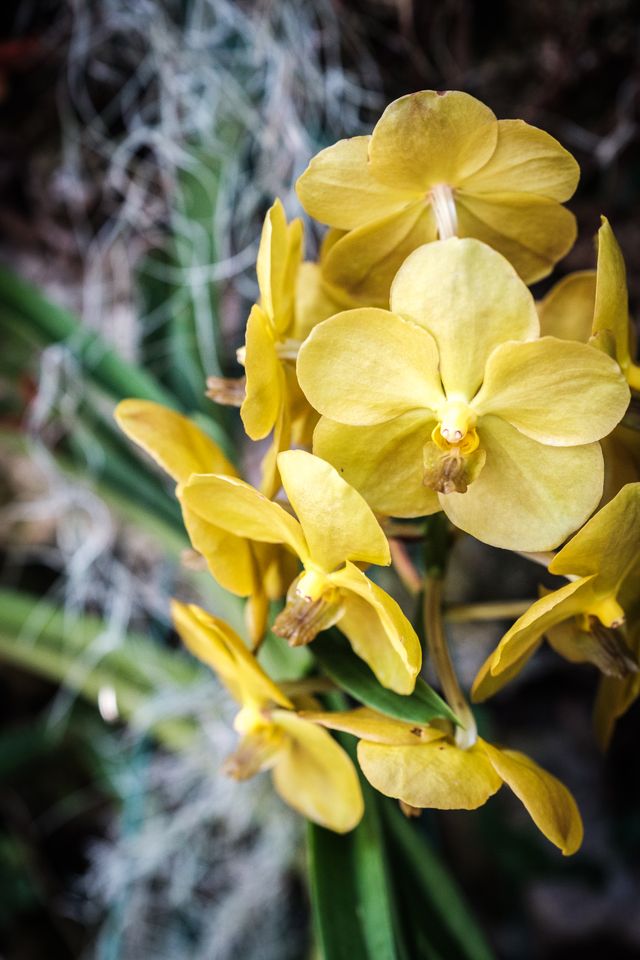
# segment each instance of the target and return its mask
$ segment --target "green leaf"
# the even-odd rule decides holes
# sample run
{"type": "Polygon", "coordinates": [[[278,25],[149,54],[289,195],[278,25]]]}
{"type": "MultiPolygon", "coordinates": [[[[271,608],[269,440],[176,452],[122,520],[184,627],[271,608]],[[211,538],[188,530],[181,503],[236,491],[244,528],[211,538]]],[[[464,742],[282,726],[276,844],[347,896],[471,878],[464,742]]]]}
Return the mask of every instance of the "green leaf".
{"type": "Polygon", "coordinates": [[[308,856],[310,889],[316,940],[321,960],[370,960],[363,931],[358,918],[356,885],[352,867],[353,853],[353,841],[349,834],[341,836],[309,822],[308,829],[308,856]]]}
{"type": "Polygon", "coordinates": [[[345,637],[336,629],[322,633],[315,639],[311,648],[312,652],[326,674],[340,687],[361,703],[399,720],[424,724],[438,718],[445,718],[455,723],[457,719],[449,707],[431,687],[419,677],[412,695],[403,696],[381,686],[368,666],[354,654],[345,637]]]}
{"type": "Polygon", "coordinates": [[[175,399],[157,383],[154,378],[135,365],[124,360],[97,334],[83,327],[79,320],[66,310],[43,297],[34,287],[4,268],[0,267],[0,326],[13,330],[17,326],[26,328],[41,344],[64,343],[87,377],[117,400],[133,396],[162,403],[173,408],[177,407],[175,399]]]}
{"type": "Polygon", "coordinates": [[[412,945],[411,956],[427,960],[494,960],[494,956],[468,907],[460,890],[449,872],[433,851],[425,836],[420,824],[407,819],[394,801],[385,799],[380,802],[384,820],[387,845],[397,885],[396,890],[408,939],[412,945]]]}
{"type": "Polygon", "coordinates": [[[401,956],[395,919],[397,913],[394,901],[395,888],[386,858],[376,794],[366,782],[361,778],[365,804],[365,813],[361,822],[353,833],[354,856],[357,902],[361,905],[360,918],[368,951],[372,960],[400,960],[401,956]]]}
{"type": "MultiPolygon", "coordinates": [[[[376,794],[360,774],[365,806],[364,814],[359,826],[344,836],[309,823],[308,838],[309,876],[316,939],[322,960],[410,960],[399,939],[396,921],[397,909],[394,900],[394,884],[388,869],[376,794]]],[[[355,762],[355,751],[352,742],[345,737],[337,737],[355,762]]]]}
{"type": "Polygon", "coordinates": [[[150,732],[171,749],[181,750],[192,743],[198,731],[193,716],[174,716],[147,722],[143,718],[154,716],[154,702],[162,694],[181,693],[200,682],[204,674],[199,665],[179,652],[164,648],[143,635],[128,633],[125,642],[96,659],[96,643],[109,627],[98,618],[89,615],[71,616],[54,606],[35,597],[15,591],[0,590],[0,657],[73,689],[91,701],[97,701],[100,691],[106,686],[114,689],[121,715],[133,725],[150,732]]]}

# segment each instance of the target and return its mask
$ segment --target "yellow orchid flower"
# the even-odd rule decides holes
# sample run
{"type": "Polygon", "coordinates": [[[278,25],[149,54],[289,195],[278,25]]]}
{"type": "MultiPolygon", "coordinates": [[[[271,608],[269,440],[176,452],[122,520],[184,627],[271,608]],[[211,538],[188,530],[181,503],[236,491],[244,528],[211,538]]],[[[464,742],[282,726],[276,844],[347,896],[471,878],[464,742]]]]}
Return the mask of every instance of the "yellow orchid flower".
{"type": "Polygon", "coordinates": [[[555,649],[570,660],[594,662],[605,674],[622,679],[638,669],[637,661],[624,632],[627,611],[640,610],[640,482],[624,486],[617,496],[599,511],[554,557],[548,568],[550,572],[571,578],[567,584],[540,597],[513,625],[480,670],[472,690],[473,700],[480,701],[493,694],[518,673],[538,647],[543,636],[547,635],[555,649]]]}
{"type": "Polygon", "coordinates": [[[240,781],[264,770],[270,770],[275,788],[285,802],[310,820],[339,833],[350,831],[357,825],[363,814],[363,800],[357,773],[347,754],[325,730],[298,715],[292,701],[265,673],[234,631],[225,623],[196,606],[172,601],[172,614],[175,627],[187,648],[214,671],[241,707],[233,725],[241,737],[239,747],[225,762],[223,772],[240,781]]]}
{"type": "MultiPolygon", "coordinates": [[[[630,347],[634,339],[628,313],[628,301],[624,263],[620,249],[607,219],[602,216],[602,224],[597,237],[598,246],[597,271],[579,271],[568,275],[558,282],[537,305],[542,335],[550,335],[583,342],[591,341],[615,357],[631,387],[640,391],[640,367],[632,362],[630,347]]],[[[626,483],[640,480],[640,432],[620,424],[602,443],[605,470],[602,506],[612,499],[626,483]]]]}
{"type": "Polygon", "coordinates": [[[237,472],[213,440],[188,418],[155,402],[128,398],[117,405],[114,416],[123,432],[154,459],[177,482],[176,494],[181,504],[184,523],[194,549],[203,556],[214,579],[224,588],[237,595],[250,598],[247,608],[248,625],[253,642],[258,643],[264,635],[269,599],[277,599],[283,595],[295,568],[289,554],[280,548],[264,544],[256,544],[204,520],[186,506],[182,495],[184,486],[193,473],[213,472],[237,478],[237,472]]]}
{"type": "Polygon", "coordinates": [[[310,402],[323,416],[314,434],[314,452],[334,465],[379,514],[404,517],[423,516],[443,509],[455,526],[494,546],[532,551],[554,548],[587,519],[601,498],[603,479],[602,455],[598,440],[609,433],[626,411],[630,393],[616,361],[590,346],[549,337],[538,339],[538,320],[531,294],[503,256],[478,240],[453,238],[423,246],[411,254],[398,273],[391,290],[391,312],[367,307],[341,313],[316,326],[298,352],[298,379],[310,402]]]}
{"type": "Polygon", "coordinates": [[[421,663],[421,650],[418,638],[396,602],[370,580],[356,564],[390,564],[388,540],[364,499],[327,463],[299,449],[279,454],[278,467],[288,499],[298,519],[244,482],[228,476],[191,476],[182,493],[186,506],[202,520],[248,540],[284,545],[303,562],[303,572],[290,584],[286,606],[273,625],[273,631],[295,645],[308,644],[320,631],[338,623],[358,656],[365,660],[383,685],[403,694],[412,692],[421,663]]]}
{"type": "Polygon", "coordinates": [[[280,486],[276,463],[277,454],[294,443],[309,446],[317,417],[297,385],[295,362],[300,344],[313,326],[340,308],[323,282],[320,264],[302,261],[303,226],[298,218],[288,224],[282,203],[277,199],[265,216],[256,266],[261,300],[252,307],[247,323],[244,346],[238,351],[238,358],[245,368],[245,381],[241,390],[237,390],[237,382],[218,378],[208,378],[208,396],[220,402],[234,402],[234,396],[241,398],[240,412],[247,435],[254,440],[263,439],[273,432],[272,442],[263,462],[262,491],[271,498],[280,486]]]}
{"type": "Polygon", "coordinates": [[[480,807],[505,784],[516,794],[541,832],[566,855],[574,854],[581,845],[583,834],[582,822],[575,800],[563,784],[525,755],[515,750],[498,748],[479,738],[467,749],[461,749],[447,733],[433,726],[414,725],[383,716],[367,708],[360,708],[352,711],[331,713],[304,711],[303,716],[328,728],[347,732],[359,738],[357,753],[359,764],[369,783],[382,793],[414,808],[457,809],[471,810],[480,807]]]}
{"type": "Polygon", "coordinates": [[[358,299],[361,304],[387,306],[390,285],[396,271],[411,252],[424,243],[455,236],[480,238],[508,258],[528,284],[545,276],[574,243],[576,228],[574,216],[561,205],[572,196],[579,180],[579,167],[571,155],[550,135],[520,120],[498,120],[489,108],[467,93],[423,91],[399,98],[388,106],[371,134],[339,141],[314,157],[296,185],[299,198],[306,211],[321,222],[348,232],[333,245],[325,264],[326,278],[358,299]]]}
{"type": "Polygon", "coordinates": [[[581,271],[570,274],[553,287],[538,305],[541,333],[586,342],[592,337],[617,360],[631,387],[640,392],[640,367],[631,360],[631,348],[634,338],[629,318],[626,273],[623,255],[607,218],[603,216],[597,239],[598,250],[596,271],[581,271]]]}

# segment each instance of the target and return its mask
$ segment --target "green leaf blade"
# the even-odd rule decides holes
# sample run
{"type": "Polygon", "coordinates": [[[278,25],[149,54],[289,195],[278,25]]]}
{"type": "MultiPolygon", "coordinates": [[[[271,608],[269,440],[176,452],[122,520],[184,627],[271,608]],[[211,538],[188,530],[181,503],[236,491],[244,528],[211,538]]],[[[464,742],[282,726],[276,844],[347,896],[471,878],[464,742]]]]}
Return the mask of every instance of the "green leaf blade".
{"type": "Polygon", "coordinates": [[[465,899],[456,882],[429,844],[419,824],[405,818],[394,801],[382,799],[380,805],[383,817],[385,837],[397,884],[396,895],[399,899],[406,928],[410,933],[414,951],[412,955],[432,960],[496,960],[477,922],[467,906],[465,899]]]}
{"type": "Polygon", "coordinates": [[[5,326],[5,315],[10,327],[15,322],[21,323],[40,344],[64,343],[90,381],[118,400],[133,396],[158,402],[175,409],[176,402],[172,395],[163,389],[157,381],[143,369],[122,359],[99,335],[83,327],[79,320],[66,310],[43,297],[34,287],[5,268],[0,267],[0,326],[5,326]]]}
{"type": "Polygon", "coordinates": [[[336,630],[329,630],[315,639],[311,648],[316,660],[331,679],[352,697],[366,706],[399,720],[414,723],[426,724],[437,718],[445,718],[457,724],[457,719],[449,707],[422,678],[418,678],[414,692],[410,695],[404,696],[382,687],[366,664],[353,653],[346,639],[336,630]]]}
{"type": "MultiPolygon", "coordinates": [[[[378,796],[359,773],[365,804],[363,818],[355,829],[343,836],[309,823],[308,838],[309,876],[316,939],[322,960],[410,960],[401,941],[397,920],[398,911],[394,896],[394,882],[389,870],[383,834],[383,824],[378,811],[378,796]]],[[[354,743],[347,737],[337,734],[338,739],[356,764],[354,743]]]]}

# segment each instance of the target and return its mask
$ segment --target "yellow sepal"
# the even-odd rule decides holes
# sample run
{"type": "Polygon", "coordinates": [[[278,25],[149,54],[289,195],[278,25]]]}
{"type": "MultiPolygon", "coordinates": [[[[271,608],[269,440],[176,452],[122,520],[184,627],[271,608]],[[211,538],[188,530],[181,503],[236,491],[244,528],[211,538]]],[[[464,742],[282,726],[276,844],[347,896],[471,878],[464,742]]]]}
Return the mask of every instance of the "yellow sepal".
{"type": "Polygon", "coordinates": [[[560,849],[565,857],[574,854],[582,844],[583,828],[581,817],[574,798],[563,784],[528,757],[518,751],[498,749],[484,741],[479,741],[478,745],[486,754],[498,776],[504,781],[522,802],[535,824],[548,840],[560,849]]]}
{"type": "Polygon", "coordinates": [[[272,769],[272,775],[274,786],[286,803],[313,822],[339,833],[345,833],[356,827],[364,812],[364,803],[357,773],[349,757],[326,730],[292,712],[276,710],[271,714],[272,722],[286,733],[287,737],[272,769]]]}
{"type": "Polygon", "coordinates": [[[191,420],[173,410],[151,401],[135,399],[127,399],[120,402],[115,409],[114,416],[118,424],[125,434],[142,448],[178,483],[186,481],[192,473],[210,472],[237,476],[237,472],[214,441],[191,420]]]}
{"type": "Polygon", "coordinates": [[[422,651],[417,635],[396,601],[370,580],[361,570],[350,562],[345,567],[331,576],[331,583],[340,588],[344,606],[344,612],[339,622],[340,629],[346,634],[356,654],[366,661],[383,686],[405,695],[413,691],[422,660],[422,651]]]}
{"type": "Polygon", "coordinates": [[[237,634],[223,621],[193,604],[185,604],[173,599],[171,607],[174,625],[186,647],[198,658],[214,670],[236,700],[243,705],[261,706],[272,702],[286,708],[292,708],[293,704],[273,681],[265,673],[237,634]]]}
{"type": "Polygon", "coordinates": [[[358,760],[367,780],[383,794],[402,800],[414,807],[423,808],[472,810],[481,806],[501,788],[502,780],[482,749],[476,745],[464,751],[443,738],[418,746],[390,745],[363,740],[358,743],[358,760]]]}
{"type": "Polygon", "coordinates": [[[347,559],[387,566],[390,562],[389,544],[371,509],[361,495],[343,479],[329,463],[304,451],[293,450],[279,454],[278,465],[285,491],[302,528],[313,562],[329,572],[344,564],[347,559]]]}

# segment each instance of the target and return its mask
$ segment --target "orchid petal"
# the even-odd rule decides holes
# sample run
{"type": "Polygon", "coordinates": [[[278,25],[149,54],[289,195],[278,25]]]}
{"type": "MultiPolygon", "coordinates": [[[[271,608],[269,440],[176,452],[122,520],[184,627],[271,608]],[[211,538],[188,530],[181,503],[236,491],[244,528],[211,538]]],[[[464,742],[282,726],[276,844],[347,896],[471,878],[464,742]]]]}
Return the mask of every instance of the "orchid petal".
{"type": "Polygon", "coordinates": [[[274,332],[266,315],[261,307],[254,305],[247,322],[245,348],[246,395],[241,407],[241,415],[246,432],[254,440],[265,438],[276,424],[284,399],[284,378],[275,347],[274,332]]]}
{"type": "Polygon", "coordinates": [[[417,745],[422,742],[428,742],[444,738],[446,734],[437,728],[421,725],[415,725],[392,718],[367,707],[361,707],[356,709],[342,712],[304,711],[304,718],[333,730],[349,733],[361,739],[377,743],[405,745],[417,745]]]}
{"type": "Polygon", "coordinates": [[[586,610],[595,597],[594,584],[594,577],[586,577],[570,582],[555,590],[544,595],[534,602],[506,633],[489,659],[491,673],[495,676],[499,676],[515,664],[525,665],[522,658],[530,656],[535,650],[539,641],[548,629],[586,610]]]}
{"type": "Polygon", "coordinates": [[[549,841],[560,849],[565,857],[574,854],[582,844],[583,828],[581,817],[574,798],[563,784],[528,757],[518,751],[498,749],[481,740],[479,745],[485,752],[496,772],[521,801],[536,825],[549,841]]]}
{"type": "Polygon", "coordinates": [[[585,525],[554,558],[548,567],[551,573],[585,576],[596,573],[598,591],[602,593],[616,593],[626,579],[640,576],[640,483],[628,484],[585,525]]]}
{"type": "Polygon", "coordinates": [[[424,485],[423,450],[436,423],[430,411],[410,411],[387,423],[364,427],[347,426],[322,417],[314,433],[314,452],[332,464],[346,481],[358,490],[375,511],[386,516],[410,517],[430,515],[442,509],[436,493],[424,485]]]}
{"type": "Polygon", "coordinates": [[[573,272],[557,282],[537,305],[541,331],[541,336],[552,336],[568,340],[574,340],[586,343],[591,336],[594,310],[596,283],[596,272],[591,270],[573,272]]]}
{"type": "Polygon", "coordinates": [[[442,94],[428,90],[401,97],[388,106],[374,129],[369,146],[369,152],[372,174],[390,187],[423,192],[439,184],[456,186],[481,168],[495,151],[498,135],[498,124],[492,111],[477,99],[463,92],[451,91],[442,94]]]}
{"type": "Polygon", "coordinates": [[[305,211],[319,221],[344,230],[352,230],[375,219],[400,210],[415,197],[415,191],[391,187],[379,181],[373,174],[368,155],[370,136],[361,136],[342,140],[318,153],[310,162],[308,167],[296,183],[296,192],[305,211]]]}
{"type": "Polygon", "coordinates": [[[252,702],[263,704],[274,702],[286,708],[292,708],[292,703],[262,669],[241,639],[225,622],[193,604],[185,604],[172,600],[172,616],[174,625],[185,645],[196,657],[205,663],[217,674],[236,700],[242,704],[252,702]]]}
{"type": "Polygon", "coordinates": [[[394,277],[405,259],[419,246],[437,239],[437,229],[432,207],[421,199],[406,205],[402,210],[367,223],[348,233],[334,244],[324,259],[323,274],[333,289],[344,291],[353,303],[388,308],[390,291],[394,277]]]}
{"type": "Polygon", "coordinates": [[[189,509],[205,520],[230,532],[249,539],[270,543],[282,543],[287,545],[303,560],[308,557],[308,549],[299,523],[279,505],[271,501],[242,480],[208,475],[194,475],[183,488],[182,499],[189,509]]]}
{"type": "Polygon", "coordinates": [[[610,433],[625,413],[629,402],[629,388],[616,362],[601,351],[582,343],[547,337],[529,342],[509,342],[499,345],[488,358],[482,387],[471,405],[479,415],[496,414],[527,436],[544,444],[567,446],[590,443],[610,433]]]}
{"type": "Polygon", "coordinates": [[[570,447],[550,447],[532,440],[498,417],[486,416],[479,421],[478,430],[481,447],[487,452],[484,469],[464,493],[438,494],[442,508],[456,526],[489,544],[508,549],[531,551],[550,550],[562,542],[586,520],[598,504],[603,489],[603,459],[599,443],[570,447]]]}
{"type": "Polygon", "coordinates": [[[548,275],[556,262],[567,254],[575,242],[577,227],[574,215],[554,200],[528,193],[502,193],[479,195],[459,191],[456,196],[459,235],[463,237],[475,237],[503,255],[514,267],[524,282],[530,284],[548,275]]]}
{"type": "MultiPolygon", "coordinates": [[[[393,283],[390,300],[392,312],[408,317],[431,333],[438,346],[442,383],[448,396],[455,394],[470,400],[481,385],[486,361],[494,348],[507,339],[525,339],[538,335],[539,325],[532,296],[508,262],[498,253],[477,240],[452,238],[423,246],[411,254],[400,269],[393,283]]],[[[398,350],[399,356],[405,356],[406,350],[398,350]]],[[[332,419],[341,419],[327,410],[332,419]]]]}
{"type": "MultiPolygon", "coordinates": [[[[204,557],[211,575],[224,588],[239,596],[247,596],[257,590],[257,579],[255,562],[251,546],[247,540],[225,530],[205,520],[182,503],[183,520],[192,545],[196,551],[204,557]]],[[[180,487],[177,492],[179,501],[182,495],[180,487]]]]}
{"type": "Polygon", "coordinates": [[[347,636],[356,654],[366,661],[382,685],[402,694],[408,694],[413,691],[422,660],[422,651],[417,635],[396,601],[375,584],[358,568],[349,562],[346,567],[331,575],[331,582],[341,589],[345,609],[340,621],[340,628],[347,636]]]}
{"type": "Polygon", "coordinates": [[[630,362],[629,339],[630,335],[626,270],[623,256],[612,229],[606,217],[602,217],[602,224],[598,233],[598,253],[595,301],[592,331],[594,335],[608,331],[614,336],[616,357],[622,368],[626,369],[630,362]]]}
{"type": "Polygon", "coordinates": [[[127,399],[120,402],[116,408],[114,415],[117,422],[126,435],[141,447],[178,483],[187,480],[192,473],[213,472],[237,476],[236,471],[213,440],[193,422],[183,415],[152,401],[133,399],[127,399]]]}
{"type": "Polygon", "coordinates": [[[417,808],[454,809],[477,809],[501,788],[502,782],[484,752],[476,745],[467,750],[463,750],[445,740],[414,746],[393,746],[363,740],[358,745],[358,760],[366,779],[381,793],[401,800],[417,808]]]}
{"type": "Polygon", "coordinates": [[[265,216],[256,265],[260,295],[260,305],[278,333],[284,336],[292,324],[295,283],[295,279],[302,255],[302,222],[297,218],[288,225],[282,203],[277,199],[265,216]]]}
{"type": "Polygon", "coordinates": [[[329,463],[301,450],[282,452],[278,458],[278,466],[286,493],[302,528],[313,561],[329,573],[350,559],[387,566],[390,562],[388,542],[371,509],[361,495],[343,479],[329,463]]]}
{"type": "Polygon", "coordinates": [[[285,743],[278,755],[272,774],[274,786],[285,802],[312,821],[339,833],[349,832],[358,824],[365,810],[358,775],[349,757],[327,731],[292,712],[276,710],[271,715],[273,723],[288,734],[285,743]]]}
{"type": "Polygon", "coordinates": [[[299,382],[311,405],[321,413],[341,422],[357,425],[376,424],[391,420],[406,411],[437,406],[443,399],[438,372],[438,355],[433,337],[416,325],[384,310],[363,308],[341,313],[325,321],[314,329],[300,349],[297,366],[299,382]]]}
{"type": "Polygon", "coordinates": [[[547,133],[521,120],[499,120],[497,124],[498,134],[496,147],[491,157],[485,165],[464,180],[464,190],[477,194],[503,193],[507,192],[533,194],[564,202],[572,196],[577,186],[580,174],[579,166],[571,154],[560,143],[547,133]]]}

